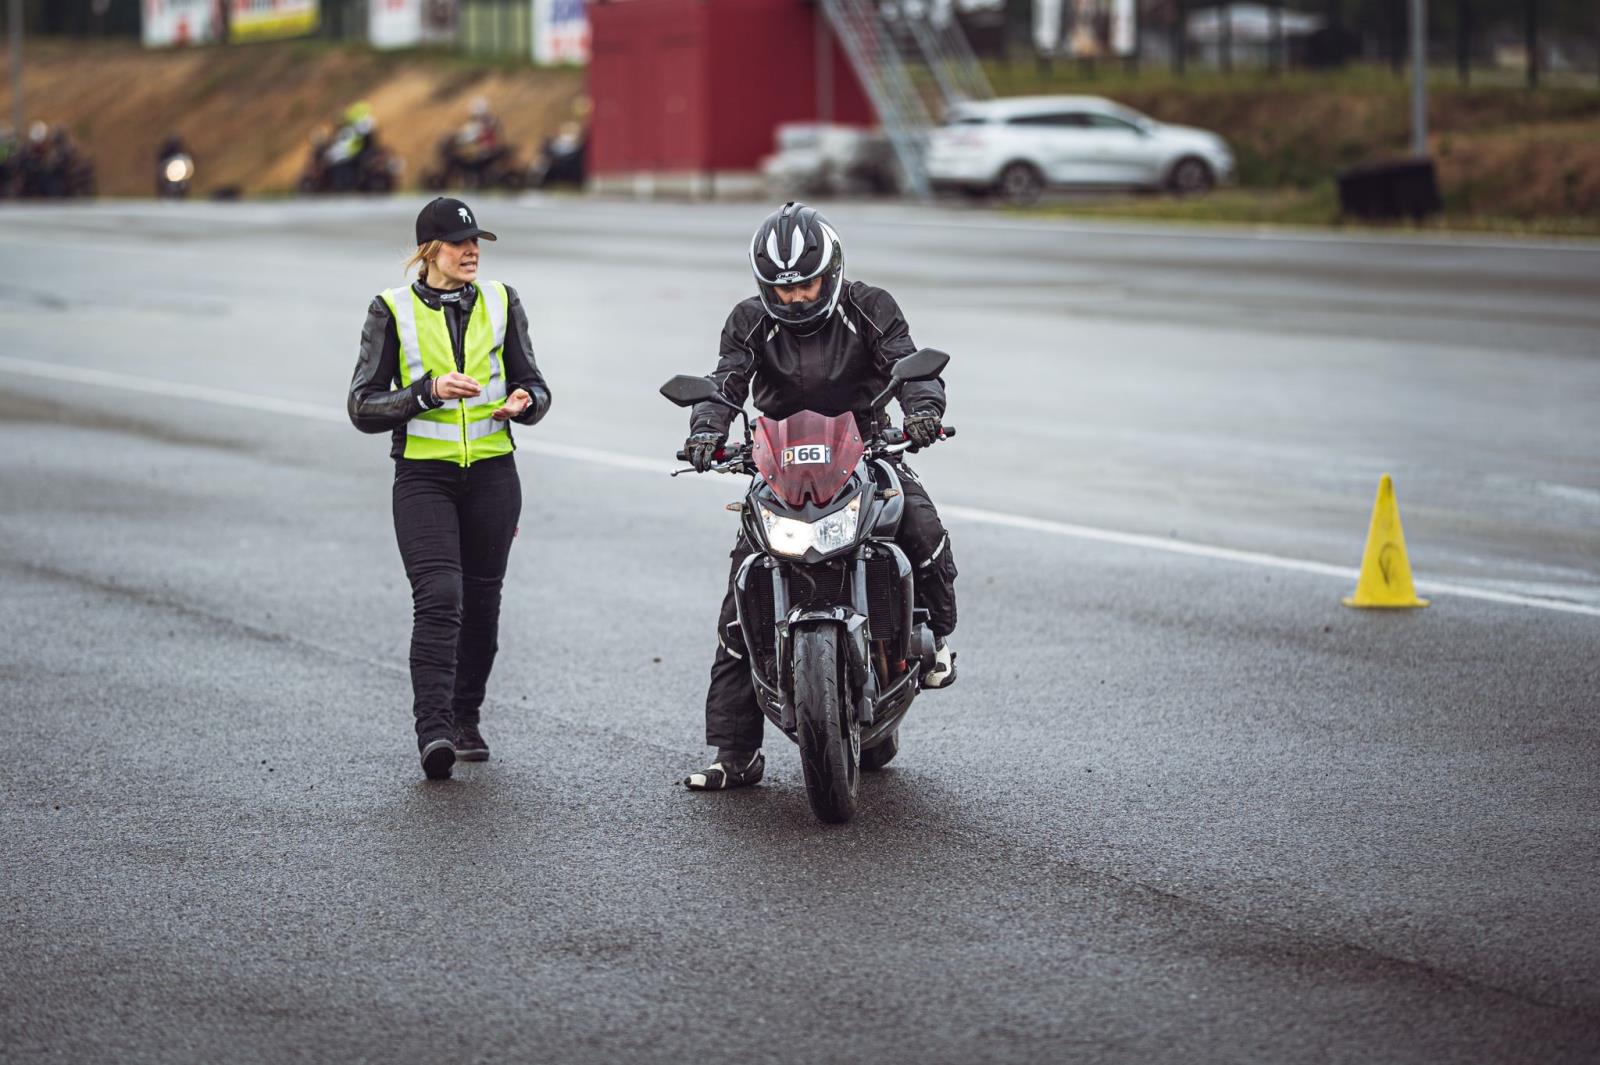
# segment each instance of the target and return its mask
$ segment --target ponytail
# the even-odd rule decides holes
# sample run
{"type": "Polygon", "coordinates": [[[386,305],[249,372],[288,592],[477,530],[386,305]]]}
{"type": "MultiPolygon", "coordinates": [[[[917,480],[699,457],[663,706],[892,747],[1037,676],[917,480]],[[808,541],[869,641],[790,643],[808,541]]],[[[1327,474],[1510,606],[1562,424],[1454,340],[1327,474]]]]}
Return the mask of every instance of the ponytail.
{"type": "Polygon", "coordinates": [[[438,255],[443,243],[442,241],[435,240],[420,244],[403,265],[403,271],[407,272],[414,266],[418,266],[417,278],[426,283],[429,265],[438,255]]]}

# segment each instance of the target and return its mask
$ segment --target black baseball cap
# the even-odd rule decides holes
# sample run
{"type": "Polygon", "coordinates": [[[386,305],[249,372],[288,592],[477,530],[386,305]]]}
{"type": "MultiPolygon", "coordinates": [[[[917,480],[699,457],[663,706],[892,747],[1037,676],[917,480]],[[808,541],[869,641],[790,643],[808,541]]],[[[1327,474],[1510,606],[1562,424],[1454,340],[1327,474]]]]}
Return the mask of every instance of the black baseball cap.
{"type": "Polygon", "coordinates": [[[493,241],[497,239],[496,235],[478,227],[475,214],[464,202],[454,198],[438,197],[424,207],[416,218],[416,238],[418,246],[436,240],[453,243],[476,237],[493,241]]]}

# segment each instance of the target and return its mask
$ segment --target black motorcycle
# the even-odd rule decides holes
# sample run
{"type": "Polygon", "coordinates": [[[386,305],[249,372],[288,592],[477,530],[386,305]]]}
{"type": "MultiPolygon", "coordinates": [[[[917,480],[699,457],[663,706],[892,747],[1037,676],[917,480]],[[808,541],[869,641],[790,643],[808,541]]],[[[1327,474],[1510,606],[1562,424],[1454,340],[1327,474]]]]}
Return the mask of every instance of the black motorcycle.
{"type": "MultiPolygon", "coordinates": [[[[662,385],[661,394],[680,407],[711,400],[737,410],[744,421],[744,444],[717,451],[714,471],[751,475],[745,502],[728,505],[740,513],[745,537],[754,549],[735,576],[737,612],[759,705],[768,719],[799,745],[808,799],[821,821],[846,822],[856,813],[859,771],[882,768],[899,752],[899,727],[920,689],[920,678],[935,662],[935,641],[924,609],[914,607],[914,567],[894,540],[905,506],[894,456],[914,446],[899,428],[887,427],[864,441],[853,414],[830,416],[804,411],[780,420],[757,418],[753,432],[747,414],[724,398],[710,378],[679,375],[662,385]]],[[[934,349],[923,349],[893,365],[891,385],[872,403],[875,409],[907,382],[938,378],[950,357],[934,349]]],[[[947,425],[941,437],[955,436],[947,425]]]]}

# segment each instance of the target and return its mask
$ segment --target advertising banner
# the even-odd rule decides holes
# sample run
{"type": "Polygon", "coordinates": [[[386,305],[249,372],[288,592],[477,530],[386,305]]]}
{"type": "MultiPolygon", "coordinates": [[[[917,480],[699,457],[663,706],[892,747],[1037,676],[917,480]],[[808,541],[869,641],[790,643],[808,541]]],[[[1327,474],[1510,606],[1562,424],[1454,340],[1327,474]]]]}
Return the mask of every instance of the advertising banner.
{"type": "Polygon", "coordinates": [[[590,30],[585,0],[533,0],[532,55],[536,62],[548,64],[564,63],[587,64],[590,53],[590,30]]]}
{"type": "Polygon", "coordinates": [[[220,37],[220,23],[217,0],[142,0],[142,40],[145,47],[164,47],[215,42],[220,37]]]}
{"type": "Polygon", "coordinates": [[[319,24],[320,0],[227,0],[229,7],[229,41],[239,42],[300,36],[315,33],[319,24]]]}
{"type": "Polygon", "coordinates": [[[459,18],[459,0],[369,0],[368,41],[374,48],[389,49],[455,43],[459,18]]]}

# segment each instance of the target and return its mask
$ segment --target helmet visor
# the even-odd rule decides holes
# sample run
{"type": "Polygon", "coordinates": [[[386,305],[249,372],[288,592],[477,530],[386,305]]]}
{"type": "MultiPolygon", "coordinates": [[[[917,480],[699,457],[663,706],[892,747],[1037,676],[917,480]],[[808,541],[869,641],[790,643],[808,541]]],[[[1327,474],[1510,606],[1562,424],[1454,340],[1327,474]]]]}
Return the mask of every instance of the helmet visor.
{"type": "Polygon", "coordinates": [[[820,278],[817,297],[809,300],[792,300],[786,303],[779,293],[780,288],[790,290],[808,285],[809,280],[790,285],[777,285],[758,280],[758,290],[767,313],[777,322],[787,327],[803,326],[819,321],[832,312],[837,303],[842,282],[842,263],[820,278]]]}

